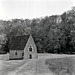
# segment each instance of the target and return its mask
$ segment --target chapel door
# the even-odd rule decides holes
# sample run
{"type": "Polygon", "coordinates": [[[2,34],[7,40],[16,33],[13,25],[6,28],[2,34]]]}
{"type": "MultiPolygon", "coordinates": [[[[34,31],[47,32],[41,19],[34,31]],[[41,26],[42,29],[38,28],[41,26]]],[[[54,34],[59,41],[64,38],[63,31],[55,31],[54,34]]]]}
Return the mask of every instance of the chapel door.
{"type": "Polygon", "coordinates": [[[32,59],[32,55],[30,53],[29,58],[32,59]]]}

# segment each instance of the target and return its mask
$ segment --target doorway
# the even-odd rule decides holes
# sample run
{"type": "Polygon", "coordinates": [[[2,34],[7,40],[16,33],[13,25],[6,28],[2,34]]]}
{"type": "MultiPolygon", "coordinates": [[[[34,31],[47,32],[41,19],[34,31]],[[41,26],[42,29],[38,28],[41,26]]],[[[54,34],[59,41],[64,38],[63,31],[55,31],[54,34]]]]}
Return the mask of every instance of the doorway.
{"type": "Polygon", "coordinates": [[[32,59],[32,55],[30,53],[29,58],[32,59]]]}

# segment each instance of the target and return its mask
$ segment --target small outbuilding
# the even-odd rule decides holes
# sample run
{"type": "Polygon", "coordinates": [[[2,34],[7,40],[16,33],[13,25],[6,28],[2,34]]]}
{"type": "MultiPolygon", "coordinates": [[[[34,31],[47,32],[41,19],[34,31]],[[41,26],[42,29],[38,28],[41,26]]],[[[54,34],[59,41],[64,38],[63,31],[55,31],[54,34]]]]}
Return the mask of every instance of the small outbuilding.
{"type": "Polygon", "coordinates": [[[36,45],[33,39],[32,35],[23,35],[21,36],[17,36],[11,39],[9,47],[10,47],[9,50],[10,48],[9,55],[9,59],[34,59],[38,58],[37,49],[36,45]]]}

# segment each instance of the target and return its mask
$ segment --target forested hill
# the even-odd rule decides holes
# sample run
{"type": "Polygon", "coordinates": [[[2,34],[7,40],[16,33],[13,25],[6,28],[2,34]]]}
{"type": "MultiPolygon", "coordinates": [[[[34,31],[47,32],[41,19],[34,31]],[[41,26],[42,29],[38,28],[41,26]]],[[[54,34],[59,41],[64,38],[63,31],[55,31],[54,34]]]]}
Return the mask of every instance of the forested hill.
{"type": "Polygon", "coordinates": [[[38,52],[46,52],[50,53],[51,51],[51,53],[58,52],[58,53],[63,52],[63,53],[68,52],[75,52],[75,7],[71,8],[73,9],[67,11],[60,15],[57,15],[47,16],[43,18],[35,18],[31,20],[29,19],[14,19],[7,21],[0,20],[0,52],[4,51],[8,52],[8,46],[9,38],[13,37],[18,36],[29,34],[32,34],[33,37],[37,46],[38,50],[38,52]]]}

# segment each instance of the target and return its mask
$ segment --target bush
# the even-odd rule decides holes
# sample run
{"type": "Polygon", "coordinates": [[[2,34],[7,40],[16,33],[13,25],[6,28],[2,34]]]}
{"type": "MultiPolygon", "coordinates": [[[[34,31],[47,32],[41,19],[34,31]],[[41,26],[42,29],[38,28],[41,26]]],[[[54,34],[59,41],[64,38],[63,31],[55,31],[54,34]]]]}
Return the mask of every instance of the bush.
{"type": "Polygon", "coordinates": [[[0,51],[0,54],[6,54],[6,52],[4,51],[0,51]]]}

